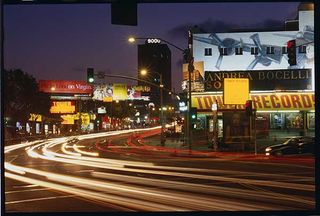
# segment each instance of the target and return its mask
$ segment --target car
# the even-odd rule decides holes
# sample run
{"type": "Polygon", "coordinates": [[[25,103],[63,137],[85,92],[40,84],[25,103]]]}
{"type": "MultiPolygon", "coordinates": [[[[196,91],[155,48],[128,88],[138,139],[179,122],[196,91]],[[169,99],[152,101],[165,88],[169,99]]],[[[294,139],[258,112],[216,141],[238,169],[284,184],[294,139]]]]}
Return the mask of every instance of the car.
{"type": "Polygon", "coordinates": [[[287,139],[284,143],[270,146],[265,149],[265,154],[268,156],[272,155],[277,156],[285,155],[300,154],[314,154],[314,147],[315,141],[314,137],[308,136],[298,136],[296,137],[292,137],[287,139]]]}

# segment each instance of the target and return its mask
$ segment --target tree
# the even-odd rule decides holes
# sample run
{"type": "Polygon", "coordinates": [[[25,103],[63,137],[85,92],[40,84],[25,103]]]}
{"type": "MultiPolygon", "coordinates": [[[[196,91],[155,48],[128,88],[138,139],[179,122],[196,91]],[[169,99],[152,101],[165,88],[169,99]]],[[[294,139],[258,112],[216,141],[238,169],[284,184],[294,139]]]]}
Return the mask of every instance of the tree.
{"type": "Polygon", "coordinates": [[[15,70],[4,71],[4,95],[4,116],[10,119],[11,124],[14,124],[17,120],[24,124],[29,118],[30,113],[35,113],[44,115],[48,116],[50,108],[50,100],[49,96],[45,93],[39,91],[38,84],[35,78],[19,69],[13,69],[15,70]]]}

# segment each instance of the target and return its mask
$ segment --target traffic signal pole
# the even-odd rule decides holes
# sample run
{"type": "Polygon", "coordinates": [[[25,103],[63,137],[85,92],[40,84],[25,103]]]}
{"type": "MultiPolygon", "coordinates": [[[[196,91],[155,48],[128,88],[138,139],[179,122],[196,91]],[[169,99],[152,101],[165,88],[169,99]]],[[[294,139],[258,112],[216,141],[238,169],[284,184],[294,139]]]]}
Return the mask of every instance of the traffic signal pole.
{"type": "Polygon", "coordinates": [[[192,52],[192,33],[190,29],[188,32],[188,56],[188,82],[189,80],[188,87],[188,113],[187,117],[188,131],[188,139],[189,154],[191,153],[192,147],[192,134],[191,113],[192,102],[191,93],[191,73],[192,73],[194,69],[194,64],[193,66],[194,60],[192,52]]]}

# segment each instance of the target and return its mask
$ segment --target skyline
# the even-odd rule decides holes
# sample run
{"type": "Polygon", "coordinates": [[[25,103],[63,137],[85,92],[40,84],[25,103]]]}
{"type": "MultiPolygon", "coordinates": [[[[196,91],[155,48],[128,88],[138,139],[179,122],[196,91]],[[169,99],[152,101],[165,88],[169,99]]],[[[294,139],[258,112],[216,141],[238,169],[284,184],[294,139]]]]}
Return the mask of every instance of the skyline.
{"type": "MultiPolygon", "coordinates": [[[[135,44],[130,44],[127,40],[129,36],[144,37],[157,37],[168,41],[182,48],[187,48],[187,30],[191,27],[197,25],[206,32],[226,32],[239,29],[244,30],[249,29],[274,30],[279,31],[284,30],[284,21],[296,19],[300,2],[277,3],[273,2],[263,3],[167,3],[138,4],[138,26],[132,26],[111,25],[111,4],[44,5],[4,5],[4,31],[5,35],[4,48],[4,61],[5,69],[21,69],[37,79],[72,80],[86,80],[86,67],[93,67],[96,71],[102,71],[113,74],[132,76],[137,76],[137,45],[145,41],[139,41],[135,44]]],[[[169,45],[172,55],[172,85],[177,91],[181,91],[182,71],[182,52],[169,45]]],[[[109,79],[105,83],[120,82],[131,84],[136,83],[127,80],[109,79]]]]}

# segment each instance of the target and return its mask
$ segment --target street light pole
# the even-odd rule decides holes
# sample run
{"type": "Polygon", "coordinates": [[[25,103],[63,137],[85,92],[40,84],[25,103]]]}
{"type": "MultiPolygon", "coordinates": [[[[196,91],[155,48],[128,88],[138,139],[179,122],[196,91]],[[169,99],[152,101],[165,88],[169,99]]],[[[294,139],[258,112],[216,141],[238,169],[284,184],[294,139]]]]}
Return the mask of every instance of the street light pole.
{"type": "MultiPolygon", "coordinates": [[[[161,146],[164,146],[165,142],[164,135],[164,123],[163,106],[163,86],[164,88],[163,82],[163,78],[162,73],[159,73],[155,71],[152,72],[156,73],[159,77],[160,81],[160,86],[159,84],[160,90],[160,110],[161,108],[160,116],[161,132],[161,141],[160,139],[161,146]]],[[[146,75],[148,73],[147,70],[144,69],[140,71],[141,76],[142,75],[146,75]]]]}
{"type": "Polygon", "coordinates": [[[162,74],[159,73],[160,79],[160,98],[161,114],[160,120],[161,124],[161,144],[163,147],[165,142],[164,139],[164,126],[163,111],[163,83],[162,74]]]}

